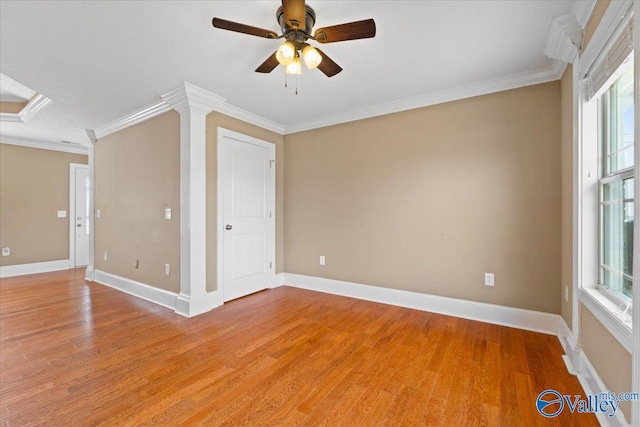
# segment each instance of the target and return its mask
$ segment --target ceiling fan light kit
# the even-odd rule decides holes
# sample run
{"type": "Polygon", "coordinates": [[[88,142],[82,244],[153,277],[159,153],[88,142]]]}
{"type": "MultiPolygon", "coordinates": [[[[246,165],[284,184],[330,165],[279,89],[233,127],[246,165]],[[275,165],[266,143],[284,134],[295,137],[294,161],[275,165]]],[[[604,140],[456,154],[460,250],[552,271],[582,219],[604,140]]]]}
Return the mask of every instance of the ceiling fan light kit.
{"type": "Polygon", "coordinates": [[[312,33],[316,18],[316,13],[311,7],[305,4],[305,0],[282,0],[282,5],[275,14],[283,34],[279,35],[273,31],[225,20],[214,16],[212,23],[215,28],[242,33],[268,39],[279,39],[284,38],[285,42],[264,62],[255,71],[259,73],[269,73],[280,64],[285,66],[285,74],[301,74],[301,56],[309,70],[319,68],[327,77],[331,77],[341,72],[342,68],[319,49],[313,47],[306,41],[313,40],[319,43],[329,43],[375,37],[376,29],[374,20],[370,19],[321,28],[312,33]]]}

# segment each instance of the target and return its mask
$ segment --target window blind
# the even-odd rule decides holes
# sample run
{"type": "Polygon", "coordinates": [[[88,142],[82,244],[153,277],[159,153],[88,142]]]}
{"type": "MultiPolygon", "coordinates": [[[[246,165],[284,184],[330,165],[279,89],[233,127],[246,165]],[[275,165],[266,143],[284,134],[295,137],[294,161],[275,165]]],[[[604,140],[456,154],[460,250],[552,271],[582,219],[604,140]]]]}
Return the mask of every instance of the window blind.
{"type": "Polygon", "coordinates": [[[632,59],[633,45],[633,20],[630,16],[625,24],[623,20],[620,30],[616,31],[612,40],[603,51],[603,53],[594,63],[587,75],[588,91],[589,101],[598,97],[612,84],[622,71],[621,66],[632,59]]]}

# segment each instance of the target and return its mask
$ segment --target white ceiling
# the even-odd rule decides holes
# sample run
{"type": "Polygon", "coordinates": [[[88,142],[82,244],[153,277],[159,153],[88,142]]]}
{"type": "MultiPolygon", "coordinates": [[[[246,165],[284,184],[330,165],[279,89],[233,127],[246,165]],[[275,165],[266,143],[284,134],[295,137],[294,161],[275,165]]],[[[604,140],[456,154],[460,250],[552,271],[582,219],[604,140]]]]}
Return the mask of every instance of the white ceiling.
{"type": "Polygon", "coordinates": [[[83,130],[97,128],[159,100],[159,96],[187,81],[223,97],[231,104],[285,126],[321,117],[497,79],[549,70],[553,61],[542,54],[552,17],[569,12],[573,1],[308,1],[317,13],[317,27],[374,17],[377,25],[377,37],[370,39],[323,45],[322,50],[345,69],[330,80],[318,70],[304,70],[298,81],[299,95],[294,94],[295,79],[289,79],[289,88],[284,89],[284,72],[281,66],[268,75],[253,72],[277,47],[280,42],[214,29],[210,20],[215,16],[280,32],[274,15],[281,1],[15,1],[1,0],[0,5],[0,72],[54,101],[27,124],[0,123],[2,134],[49,140],[87,141],[83,130]]]}

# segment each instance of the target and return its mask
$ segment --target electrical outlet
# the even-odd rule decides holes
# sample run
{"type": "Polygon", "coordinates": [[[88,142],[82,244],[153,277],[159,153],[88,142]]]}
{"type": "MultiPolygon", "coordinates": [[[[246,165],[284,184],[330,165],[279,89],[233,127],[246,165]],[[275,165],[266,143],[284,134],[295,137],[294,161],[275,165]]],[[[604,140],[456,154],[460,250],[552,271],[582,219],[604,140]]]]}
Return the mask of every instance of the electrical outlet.
{"type": "Polygon", "coordinates": [[[164,211],[164,217],[167,221],[168,220],[172,219],[172,212],[171,208],[165,208],[164,211]]]}
{"type": "Polygon", "coordinates": [[[66,218],[67,216],[67,211],[65,210],[58,210],[57,213],[57,217],[60,218],[66,218]]]}
{"type": "Polygon", "coordinates": [[[3,248],[2,249],[2,256],[9,256],[10,254],[10,249],[9,247],[5,247],[3,248]]]}
{"type": "Polygon", "coordinates": [[[170,275],[170,264],[165,264],[165,275],[168,276],[170,275]]]}
{"type": "Polygon", "coordinates": [[[485,273],[485,285],[488,286],[494,286],[495,283],[494,278],[494,274],[492,273],[485,273]]]}
{"type": "Polygon", "coordinates": [[[568,286],[565,286],[564,289],[564,298],[567,303],[569,300],[569,290],[568,286]]]}
{"type": "Polygon", "coordinates": [[[103,259],[104,257],[104,261],[107,261],[108,259],[108,255],[106,251],[104,253],[103,259]]]}
{"type": "Polygon", "coordinates": [[[319,264],[322,266],[324,266],[326,262],[325,256],[320,256],[319,259],[319,264]]]}

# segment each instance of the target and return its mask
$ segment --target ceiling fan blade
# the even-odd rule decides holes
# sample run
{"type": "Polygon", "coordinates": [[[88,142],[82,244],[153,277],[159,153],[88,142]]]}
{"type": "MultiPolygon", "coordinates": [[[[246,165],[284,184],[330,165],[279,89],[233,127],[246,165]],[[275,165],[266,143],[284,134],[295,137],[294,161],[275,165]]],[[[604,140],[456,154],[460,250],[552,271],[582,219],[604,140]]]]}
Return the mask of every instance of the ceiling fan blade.
{"type": "Polygon", "coordinates": [[[282,0],[284,14],[284,18],[285,22],[292,27],[303,29],[305,28],[305,14],[306,16],[305,0],[282,0]]]}
{"type": "Polygon", "coordinates": [[[214,17],[212,21],[213,26],[216,28],[232,31],[255,36],[271,39],[275,39],[279,38],[278,34],[273,31],[251,26],[230,21],[219,18],[214,17]]]}
{"type": "Polygon", "coordinates": [[[259,73],[269,73],[275,69],[279,64],[279,63],[276,57],[276,53],[274,52],[271,56],[260,65],[255,71],[259,73]]]}
{"type": "Polygon", "coordinates": [[[352,40],[358,39],[371,38],[376,35],[376,28],[375,21],[372,19],[365,20],[342,24],[329,27],[320,28],[315,31],[314,38],[317,42],[324,43],[329,43],[352,40]]]}
{"type": "Polygon", "coordinates": [[[341,72],[342,68],[318,48],[315,48],[322,57],[322,60],[318,67],[327,77],[331,77],[341,72]]]}

